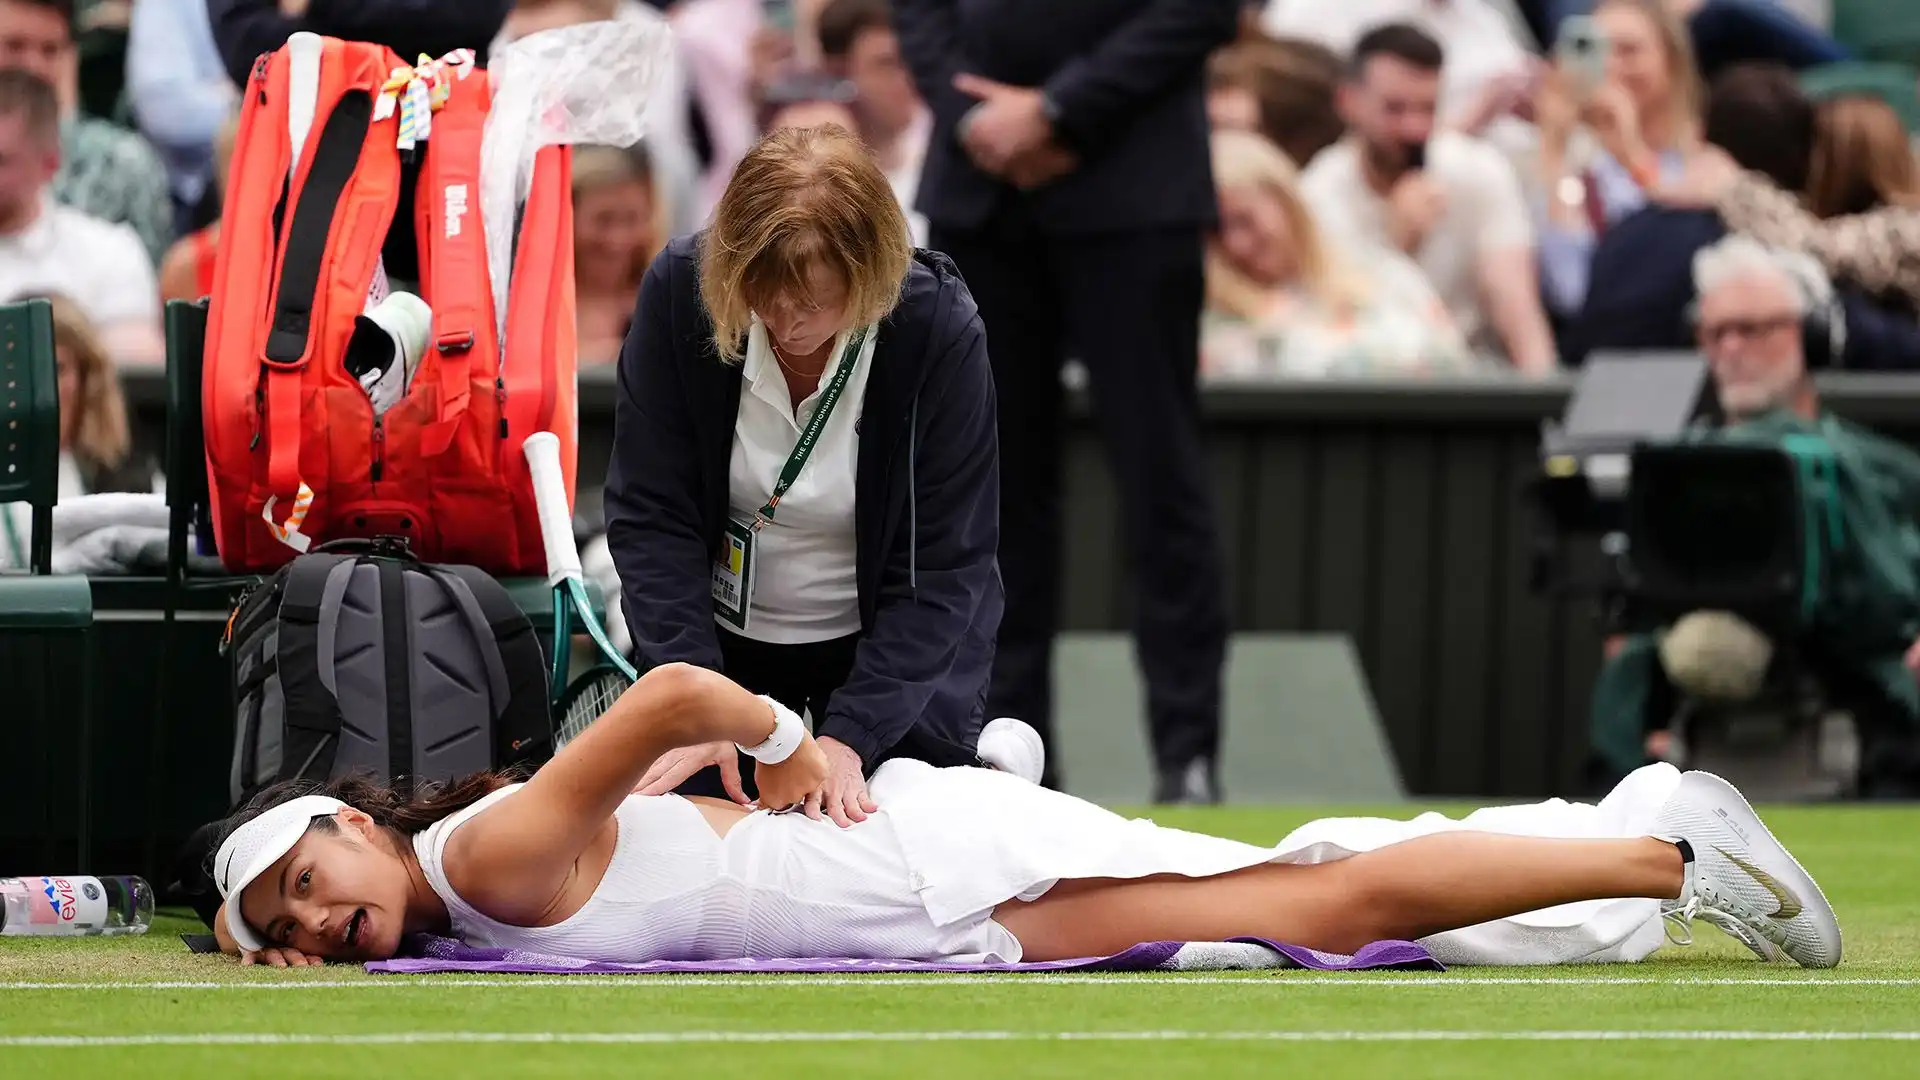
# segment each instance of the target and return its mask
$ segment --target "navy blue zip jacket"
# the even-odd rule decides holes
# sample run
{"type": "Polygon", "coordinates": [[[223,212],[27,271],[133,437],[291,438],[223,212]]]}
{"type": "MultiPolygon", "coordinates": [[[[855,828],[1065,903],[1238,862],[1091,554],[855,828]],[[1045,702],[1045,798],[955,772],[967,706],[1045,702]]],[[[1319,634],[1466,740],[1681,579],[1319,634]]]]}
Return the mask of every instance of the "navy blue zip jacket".
{"type": "MultiPolygon", "coordinates": [[[[815,734],[836,738],[857,752],[868,772],[890,756],[914,757],[938,765],[973,764],[1004,595],[998,569],[998,465],[995,399],[983,328],[973,299],[951,261],[936,252],[917,251],[899,305],[881,323],[859,425],[855,523],[859,609],[863,632],[849,679],[831,698],[815,734]]],[[[722,362],[713,348],[711,324],[699,296],[696,239],[688,236],[671,243],[647,272],[619,362],[614,441],[605,494],[610,549],[622,582],[625,612],[642,670],[673,661],[722,670],[711,592],[711,570],[728,518],[728,470],[742,385],[741,366],[722,362]]]]}

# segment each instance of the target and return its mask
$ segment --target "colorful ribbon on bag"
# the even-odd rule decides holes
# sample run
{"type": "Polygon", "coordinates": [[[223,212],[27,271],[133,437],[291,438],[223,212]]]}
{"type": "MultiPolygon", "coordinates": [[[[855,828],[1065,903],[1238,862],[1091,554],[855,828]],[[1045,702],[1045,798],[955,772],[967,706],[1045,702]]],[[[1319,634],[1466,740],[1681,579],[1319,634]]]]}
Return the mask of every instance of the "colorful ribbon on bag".
{"type": "Polygon", "coordinates": [[[302,481],[299,486],[291,511],[284,525],[275,521],[273,513],[278,497],[273,495],[267,499],[262,511],[262,516],[274,538],[301,553],[305,553],[311,545],[311,538],[300,531],[311,507],[314,497],[312,489],[302,481]]]}
{"type": "Polygon", "coordinates": [[[435,60],[422,53],[415,67],[397,67],[393,69],[376,102],[373,117],[374,122],[384,121],[398,110],[400,121],[396,146],[402,150],[411,150],[430,137],[433,112],[442,107],[450,96],[452,83],[466,78],[474,69],[476,55],[473,49],[457,49],[435,60]]]}

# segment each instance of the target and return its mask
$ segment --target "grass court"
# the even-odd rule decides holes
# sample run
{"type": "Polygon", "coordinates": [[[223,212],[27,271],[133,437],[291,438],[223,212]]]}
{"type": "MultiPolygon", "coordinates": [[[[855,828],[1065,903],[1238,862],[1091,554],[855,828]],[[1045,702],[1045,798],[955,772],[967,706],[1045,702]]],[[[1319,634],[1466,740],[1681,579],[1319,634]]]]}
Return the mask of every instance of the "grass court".
{"type": "MultiPolygon", "coordinates": [[[[1444,974],[1316,974],[651,977],[369,976],[356,966],[276,971],[188,953],[176,935],[204,928],[170,912],[144,938],[0,939],[0,1076],[406,1077],[700,1076],[750,1078],[1187,1077],[1635,1077],[1683,1075],[1855,1079],[1920,1076],[1920,807],[1836,806],[1761,809],[1770,826],[1818,879],[1839,913],[1846,936],[1846,962],[1830,973],[1764,964],[1701,922],[1692,948],[1667,947],[1643,965],[1455,970],[1444,974]]],[[[1270,844],[1302,822],[1355,808],[1243,807],[1152,814],[1164,823],[1270,844]]],[[[1376,812],[1409,817],[1417,806],[1376,812]]]]}

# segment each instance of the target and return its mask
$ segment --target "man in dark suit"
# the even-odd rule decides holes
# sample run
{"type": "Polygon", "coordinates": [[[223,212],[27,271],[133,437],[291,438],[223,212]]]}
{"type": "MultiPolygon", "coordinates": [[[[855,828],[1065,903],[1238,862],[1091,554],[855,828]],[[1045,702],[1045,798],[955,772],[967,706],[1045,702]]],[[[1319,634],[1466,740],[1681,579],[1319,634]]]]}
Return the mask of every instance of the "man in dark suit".
{"type": "MultiPolygon", "coordinates": [[[[1240,0],[893,0],[900,47],[936,119],[916,204],[931,222],[932,245],[957,261],[984,318],[999,399],[1002,475],[1000,559],[1007,592],[988,714],[1020,717],[1051,737],[1051,655],[1059,608],[1061,368],[1069,349],[1088,369],[1096,418],[1117,478],[1137,590],[1135,633],[1144,673],[1160,801],[1213,801],[1226,625],[1221,565],[1199,435],[1196,380],[1204,234],[1215,218],[1202,73],[1207,54],[1236,34],[1240,0]]],[[[1072,532],[1105,525],[1077,521],[1072,532]]]]}

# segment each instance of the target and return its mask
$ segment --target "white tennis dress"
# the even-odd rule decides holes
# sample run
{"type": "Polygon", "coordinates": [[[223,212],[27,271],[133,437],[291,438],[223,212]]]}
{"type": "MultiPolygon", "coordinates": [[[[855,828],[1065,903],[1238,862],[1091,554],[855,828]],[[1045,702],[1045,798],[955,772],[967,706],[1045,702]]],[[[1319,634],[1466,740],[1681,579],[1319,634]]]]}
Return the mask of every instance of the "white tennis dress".
{"type": "MultiPolygon", "coordinates": [[[[616,812],[619,833],[605,876],[581,910],[555,926],[532,928],[507,925],[474,911],[449,885],[442,864],[447,838],[488,806],[510,802],[519,785],[504,788],[416,835],[414,843],[424,875],[449,909],[454,935],[471,944],[614,962],[742,958],[871,958],[992,962],[1019,961],[1022,945],[991,916],[1001,902],[1040,897],[1058,880],[1177,874],[1202,878],[1269,862],[1326,862],[1427,833],[1455,829],[1566,837],[1645,836],[1680,775],[1669,766],[1650,766],[1630,776],[1599,806],[1559,802],[1481,810],[1459,821],[1428,813],[1412,821],[1328,818],[1302,827],[1275,848],[1264,848],[1129,819],[1001,772],[894,760],[878,769],[869,788],[881,811],[849,829],[796,814],[752,813],[719,837],[694,805],[677,796],[628,797],[616,812]]],[[[1663,941],[1658,900],[1615,900],[1574,904],[1437,935],[1423,941],[1444,963],[1525,964],[1639,960],[1663,941]]]]}

